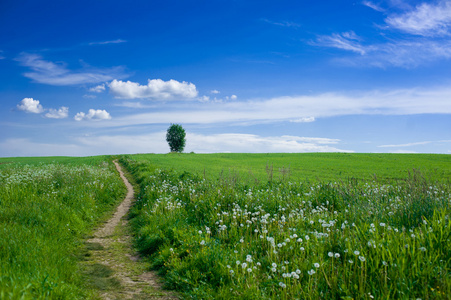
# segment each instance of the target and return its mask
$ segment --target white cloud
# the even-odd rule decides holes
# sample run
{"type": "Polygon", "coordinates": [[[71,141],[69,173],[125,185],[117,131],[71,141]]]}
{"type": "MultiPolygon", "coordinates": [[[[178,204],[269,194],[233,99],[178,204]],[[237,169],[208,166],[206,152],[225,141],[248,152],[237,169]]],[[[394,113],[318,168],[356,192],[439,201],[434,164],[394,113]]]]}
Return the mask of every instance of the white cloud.
{"type": "Polygon", "coordinates": [[[18,109],[24,111],[28,113],[34,113],[38,114],[43,112],[45,111],[39,100],[35,100],[32,98],[24,98],[17,106],[18,109]]]}
{"type": "Polygon", "coordinates": [[[109,81],[115,78],[124,78],[128,76],[123,73],[123,67],[117,67],[106,69],[102,69],[87,67],[85,67],[81,70],[73,71],[68,69],[64,63],[55,63],[42,59],[42,57],[38,55],[25,53],[15,59],[18,61],[24,66],[28,67],[33,71],[24,73],[24,76],[33,80],[36,82],[51,85],[61,86],[68,85],[92,84],[109,81]]]}
{"type": "Polygon", "coordinates": [[[347,94],[339,93],[329,93],[305,96],[281,97],[264,100],[259,100],[224,102],[217,102],[211,101],[206,103],[167,105],[162,109],[153,112],[128,115],[116,118],[107,124],[99,124],[95,126],[127,126],[143,124],[167,124],[176,121],[180,123],[187,124],[252,123],[265,123],[296,120],[308,120],[314,118],[353,115],[404,115],[437,113],[442,114],[451,114],[451,106],[449,102],[451,98],[451,87],[434,87],[430,89],[410,89],[387,91],[356,92],[347,94]]]}
{"type": "Polygon", "coordinates": [[[149,79],[147,85],[141,85],[137,83],[129,81],[124,82],[119,80],[113,80],[109,85],[110,91],[116,98],[127,99],[135,99],[146,98],[160,100],[171,100],[175,99],[179,100],[184,99],[192,99],[198,96],[198,92],[194,84],[185,82],[186,81],[181,82],[174,80],[164,81],[160,79],[149,79]]]}
{"type": "Polygon", "coordinates": [[[4,59],[7,57],[3,56],[2,52],[3,54],[3,52],[1,49],[0,51],[0,59],[4,59]]]}
{"type": "MultiPolygon", "coordinates": [[[[353,152],[335,147],[340,141],[336,139],[317,138],[290,136],[277,136],[267,137],[251,134],[239,134],[233,133],[206,135],[187,132],[186,138],[187,142],[185,152],[207,153],[224,152],[262,153],[277,152],[283,152],[287,153],[294,152],[353,152]]],[[[169,148],[165,139],[165,132],[157,132],[149,134],[136,135],[96,136],[88,137],[84,137],[77,139],[81,144],[96,149],[98,153],[163,153],[169,152],[169,148]]]]}
{"type": "Polygon", "coordinates": [[[297,23],[290,21],[273,21],[266,19],[260,19],[263,21],[270,24],[283,27],[289,27],[296,28],[301,27],[301,25],[297,23]]]}
{"type": "Polygon", "coordinates": [[[352,31],[346,32],[339,34],[335,33],[329,36],[319,36],[316,41],[311,44],[315,45],[336,48],[350,51],[358,53],[364,55],[367,51],[366,47],[360,44],[360,38],[352,31]]]}
{"type": "Polygon", "coordinates": [[[101,45],[112,44],[125,43],[128,41],[120,39],[115,39],[117,40],[106,41],[96,42],[92,42],[88,44],[90,45],[101,45]]]}
{"type": "Polygon", "coordinates": [[[49,112],[45,114],[45,117],[49,118],[60,119],[67,118],[68,116],[68,111],[69,111],[68,107],[64,107],[64,106],[58,109],[49,109],[49,112]]]}
{"type": "Polygon", "coordinates": [[[89,120],[106,120],[111,119],[111,117],[109,113],[105,110],[100,110],[89,109],[89,111],[86,115],[84,112],[80,112],[76,114],[74,118],[76,121],[89,120]]]}
{"type": "Polygon", "coordinates": [[[393,15],[386,18],[386,23],[393,28],[415,35],[428,36],[444,36],[450,34],[451,20],[451,1],[440,1],[437,3],[423,3],[412,10],[399,15],[393,15]]]}
{"type": "Polygon", "coordinates": [[[90,92],[100,93],[104,91],[105,91],[105,84],[100,84],[102,85],[98,85],[89,89],[90,92]]]}
{"type": "Polygon", "coordinates": [[[232,100],[237,100],[237,96],[235,95],[233,95],[229,98],[232,100]]]}
{"type": "Polygon", "coordinates": [[[314,122],[315,120],[315,118],[313,117],[303,117],[301,118],[290,120],[290,122],[295,123],[305,123],[314,122]]]}
{"type": "MultiPolygon", "coordinates": [[[[398,14],[390,14],[386,17],[384,26],[376,26],[383,31],[383,35],[386,39],[385,42],[362,44],[361,39],[352,31],[319,36],[311,44],[316,46],[329,47],[345,50],[360,54],[360,56],[349,57],[336,60],[349,65],[379,67],[384,68],[390,66],[409,68],[415,67],[439,60],[451,58],[451,41],[447,37],[451,35],[451,0],[433,3],[424,3],[414,8],[404,5],[396,5],[405,12],[398,14]],[[396,36],[391,36],[387,29],[397,30],[396,36]]],[[[364,1],[363,4],[378,11],[383,11],[371,1],[364,1]]]]}
{"type": "Polygon", "coordinates": [[[397,148],[410,147],[422,145],[432,144],[436,144],[451,143],[451,140],[441,140],[437,141],[427,141],[415,142],[403,144],[382,145],[381,145],[377,147],[384,148],[397,148]]]}
{"type": "Polygon", "coordinates": [[[193,151],[197,153],[232,152],[241,153],[268,153],[275,152],[279,153],[316,152],[352,152],[352,151],[340,149],[329,145],[330,144],[336,144],[340,141],[335,139],[315,138],[310,138],[291,136],[277,136],[267,137],[251,134],[239,134],[229,133],[225,134],[205,135],[187,133],[187,152],[193,151]]]}
{"type": "Polygon", "coordinates": [[[221,92],[217,90],[213,90],[211,91],[210,92],[210,93],[214,94],[218,94],[221,92]]]}
{"type": "Polygon", "coordinates": [[[362,4],[373,9],[374,10],[381,12],[382,12],[385,10],[378,5],[370,1],[363,1],[362,4]]]}

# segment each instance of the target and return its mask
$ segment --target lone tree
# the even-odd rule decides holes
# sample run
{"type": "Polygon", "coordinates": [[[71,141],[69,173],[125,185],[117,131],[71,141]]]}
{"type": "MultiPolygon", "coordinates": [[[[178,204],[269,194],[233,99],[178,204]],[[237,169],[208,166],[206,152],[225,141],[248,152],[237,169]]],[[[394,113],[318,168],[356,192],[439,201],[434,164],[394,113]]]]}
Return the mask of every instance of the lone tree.
{"type": "Polygon", "coordinates": [[[177,124],[170,124],[172,125],[167,129],[166,139],[169,145],[171,153],[172,152],[182,152],[184,149],[186,141],[185,138],[186,134],[185,131],[181,125],[177,124]]]}

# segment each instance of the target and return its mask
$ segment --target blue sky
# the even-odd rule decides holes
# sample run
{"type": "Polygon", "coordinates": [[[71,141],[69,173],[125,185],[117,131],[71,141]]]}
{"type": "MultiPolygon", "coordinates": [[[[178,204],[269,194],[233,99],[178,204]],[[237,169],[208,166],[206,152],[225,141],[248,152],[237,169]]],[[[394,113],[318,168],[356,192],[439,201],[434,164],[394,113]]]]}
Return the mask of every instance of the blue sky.
{"type": "Polygon", "coordinates": [[[187,131],[186,152],[340,152],[451,153],[451,1],[409,1],[405,0],[355,1],[248,1],[244,0],[172,1],[45,1],[1,0],[0,6],[0,156],[93,155],[127,153],[167,153],[169,149],[164,134],[171,123],[180,123],[187,131]]]}

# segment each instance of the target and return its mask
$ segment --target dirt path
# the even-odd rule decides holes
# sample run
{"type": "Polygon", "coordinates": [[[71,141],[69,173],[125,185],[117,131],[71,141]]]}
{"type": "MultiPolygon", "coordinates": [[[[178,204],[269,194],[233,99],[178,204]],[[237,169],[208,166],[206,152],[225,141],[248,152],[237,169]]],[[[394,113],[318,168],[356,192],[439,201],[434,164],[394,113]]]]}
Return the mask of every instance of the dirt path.
{"type": "Polygon", "coordinates": [[[125,177],[117,161],[114,162],[118,171],[127,188],[127,195],[114,214],[106,223],[93,234],[93,237],[86,241],[86,247],[88,251],[85,256],[87,257],[85,265],[86,269],[86,273],[89,279],[89,284],[99,290],[101,299],[111,300],[116,299],[179,299],[176,294],[162,289],[162,284],[157,275],[153,272],[146,271],[144,263],[140,262],[140,257],[134,251],[131,242],[131,237],[127,221],[125,217],[131,207],[134,194],[133,187],[125,177]]]}

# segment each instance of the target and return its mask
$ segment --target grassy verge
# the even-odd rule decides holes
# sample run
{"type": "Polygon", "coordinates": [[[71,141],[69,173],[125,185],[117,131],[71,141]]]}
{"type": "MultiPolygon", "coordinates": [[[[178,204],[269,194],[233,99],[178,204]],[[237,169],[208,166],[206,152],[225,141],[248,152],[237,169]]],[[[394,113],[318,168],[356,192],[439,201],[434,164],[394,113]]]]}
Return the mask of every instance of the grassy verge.
{"type": "Polygon", "coordinates": [[[94,157],[92,158],[38,158],[2,159],[4,163],[0,167],[0,299],[84,299],[91,294],[86,289],[77,264],[79,251],[82,247],[82,237],[91,231],[94,226],[111,211],[125,193],[125,188],[108,157],[94,157]]]}
{"type": "MultiPolygon", "coordinates": [[[[259,180],[231,177],[225,181],[223,176],[203,176],[203,172],[194,173],[173,164],[175,170],[167,170],[149,162],[149,157],[122,157],[122,162],[132,172],[140,186],[140,194],[132,212],[132,224],[137,233],[136,242],[140,252],[150,257],[154,267],[166,278],[167,287],[181,290],[187,297],[198,299],[409,299],[439,299],[451,294],[451,225],[450,221],[451,197],[449,178],[427,179],[419,171],[406,171],[401,178],[396,170],[388,171],[386,178],[366,180],[335,178],[331,181],[302,182],[285,178],[269,180],[259,180]]],[[[430,163],[421,167],[434,174],[430,163]]],[[[447,172],[443,164],[440,172],[447,172]]]]}

